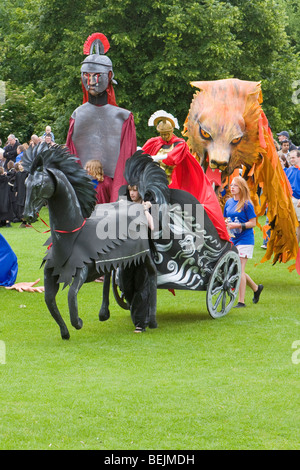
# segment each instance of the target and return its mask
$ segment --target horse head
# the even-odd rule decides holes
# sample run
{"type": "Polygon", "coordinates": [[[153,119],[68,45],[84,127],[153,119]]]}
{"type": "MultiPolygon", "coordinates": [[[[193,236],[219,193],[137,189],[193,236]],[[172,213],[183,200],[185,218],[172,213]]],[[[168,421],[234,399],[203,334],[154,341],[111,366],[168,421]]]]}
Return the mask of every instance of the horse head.
{"type": "MultiPolygon", "coordinates": [[[[55,181],[48,170],[44,166],[44,162],[41,154],[37,154],[34,161],[32,162],[28,176],[25,183],[26,185],[26,198],[24,210],[24,218],[29,223],[33,223],[37,220],[39,212],[44,205],[46,205],[48,199],[51,197],[55,190],[55,181]]],[[[26,169],[26,162],[25,167],[26,169]]]]}
{"type": "MultiPolygon", "coordinates": [[[[26,220],[31,223],[36,221],[38,213],[42,206],[46,204],[58,190],[63,188],[66,190],[69,185],[68,195],[72,193],[72,206],[76,205],[82,216],[86,218],[90,216],[94,208],[96,200],[96,193],[89,177],[86,172],[79,164],[76,157],[69,152],[67,148],[57,145],[48,148],[47,144],[43,143],[33,148],[31,147],[25,151],[22,161],[24,170],[28,172],[28,177],[26,183],[26,199],[24,213],[26,220]]],[[[61,209],[65,206],[58,201],[55,202],[61,209]]]]}
{"type": "Polygon", "coordinates": [[[41,171],[36,171],[33,175],[29,175],[26,180],[26,200],[24,210],[24,216],[25,220],[29,223],[33,223],[37,220],[39,212],[43,206],[45,206],[49,197],[52,195],[55,189],[55,184],[50,174],[46,169],[41,171]]]}

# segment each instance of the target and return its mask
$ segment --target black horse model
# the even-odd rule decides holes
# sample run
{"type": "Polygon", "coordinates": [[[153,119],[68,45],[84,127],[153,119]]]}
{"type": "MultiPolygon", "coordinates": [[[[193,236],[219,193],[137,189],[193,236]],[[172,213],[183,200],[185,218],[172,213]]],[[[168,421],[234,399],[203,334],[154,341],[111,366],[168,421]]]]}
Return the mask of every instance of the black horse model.
{"type": "Polygon", "coordinates": [[[149,327],[156,328],[156,269],[151,256],[148,233],[148,226],[142,205],[122,200],[115,203],[99,205],[95,211],[95,191],[92,183],[86,172],[77,162],[76,157],[60,146],[48,147],[44,144],[28,149],[22,159],[24,168],[29,174],[26,183],[26,200],[23,217],[30,223],[36,222],[41,207],[48,204],[51,238],[47,241],[48,249],[44,261],[44,274],[45,302],[52,316],[59,326],[63,339],[70,339],[69,331],[58,309],[55,298],[60,284],[69,285],[68,301],[71,324],[77,329],[82,328],[82,320],[78,317],[77,293],[84,283],[93,281],[104,274],[102,305],[98,317],[102,321],[109,319],[109,294],[111,270],[133,263],[144,263],[148,270],[151,288],[149,322],[149,327]]]}

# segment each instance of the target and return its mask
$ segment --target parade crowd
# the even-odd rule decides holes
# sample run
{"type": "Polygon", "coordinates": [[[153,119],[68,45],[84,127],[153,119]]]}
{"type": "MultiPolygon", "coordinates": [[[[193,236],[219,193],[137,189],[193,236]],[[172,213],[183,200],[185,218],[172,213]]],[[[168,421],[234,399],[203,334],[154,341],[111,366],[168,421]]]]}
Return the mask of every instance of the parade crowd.
{"type": "Polygon", "coordinates": [[[26,193],[25,182],[27,175],[22,166],[22,156],[24,151],[30,146],[34,147],[44,140],[49,146],[55,143],[54,137],[50,126],[46,126],[44,134],[40,137],[36,135],[32,135],[29,143],[20,144],[19,140],[14,134],[10,134],[7,138],[5,145],[3,146],[2,139],[0,139],[0,227],[11,227],[11,223],[21,223],[19,228],[25,228],[29,225],[23,219],[23,212],[25,203],[26,193]]]}
{"type": "MultiPolygon", "coordinates": [[[[20,223],[21,228],[28,226],[23,219],[23,212],[26,194],[25,187],[25,182],[27,174],[22,167],[22,157],[23,153],[29,146],[33,147],[44,141],[50,146],[55,145],[55,138],[50,126],[46,126],[45,131],[42,136],[32,135],[29,143],[23,143],[22,145],[14,134],[9,135],[4,145],[0,138],[0,227],[10,227],[12,223],[20,223]]],[[[300,169],[300,148],[292,142],[288,131],[282,131],[277,134],[277,140],[274,139],[275,146],[282,166],[292,187],[293,195],[293,201],[298,220],[300,221],[300,181],[296,170],[300,169]]],[[[95,161],[89,161],[86,166],[87,171],[91,175],[97,191],[97,203],[109,202],[110,198],[111,183],[111,178],[103,174],[103,168],[94,168],[95,161]],[[104,181],[104,184],[99,184],[99,181],[104,181]],[[91,167],[94,170],[90,172],[91,167]]],[[[300,233],[297,232],[298,241],[300,242],[300,233]]]]}

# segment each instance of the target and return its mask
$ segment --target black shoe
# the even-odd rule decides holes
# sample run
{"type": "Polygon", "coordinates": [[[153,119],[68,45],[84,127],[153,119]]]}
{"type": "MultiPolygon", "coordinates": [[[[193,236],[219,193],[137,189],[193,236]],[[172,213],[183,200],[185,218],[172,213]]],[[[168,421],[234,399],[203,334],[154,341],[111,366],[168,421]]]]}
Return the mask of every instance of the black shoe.
{"type": "Polygon", "coordinates": [[[7,227],[11,227],[11,223],[10,222],[6,223],[5,227],[6,226],[7,227]]]}
{"type": "Polygon", "coordinates": [[[239,302],[238,303],[234,308],[237,308],[246,307],[245,303],[239,302]]]}
{"type": "Polygon", "coordinates": [[[253,302],[254,304],[258,303],[260,296],[261,293],[264,287],[261,283],[260,285],[259,283],[258,288],[256,292],[254,292],[253,302]]]}

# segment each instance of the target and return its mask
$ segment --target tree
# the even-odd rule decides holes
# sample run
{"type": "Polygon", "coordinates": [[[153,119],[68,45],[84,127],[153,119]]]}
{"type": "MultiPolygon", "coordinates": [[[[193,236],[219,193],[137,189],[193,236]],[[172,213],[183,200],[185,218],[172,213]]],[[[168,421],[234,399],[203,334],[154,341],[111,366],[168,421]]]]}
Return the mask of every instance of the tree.
{"type": "Polygon", "coordinates": [[[51,124],[59,142],[63,143],[66,138],[70,116],[73,110],[82,103],[82,92],[80,78],[80,64],[84,58],[82,50],[85,41],[89,35],[96,31],[104,33],[112,46],[107,54],[111,59],[118,84],[115,88],[117,103],[133,112],[137,130],[138,144],[142,145],[156,130],[147,127],[148,118],[155,110],[164,109],[177,117],[182,129],[194,91],[188,83],[194,80],[212,80],[234,77],[247,80],[261,81],[264,99],[263,107],[275,133],[283,128],[296,129],[299,122],[299,105],[292,103],[293,85],[300,76],[300,62],[293,28],[289,27],[290,5],[298,12],[299,0],[184,0],[103,0],[99,9],[99,0],[91,0],[87,3],[77,0],[4,0],[5,21],[0,25],[0,38],[3,45],[1,53],[0,76],[2,80],[9,80],[20,88],[31,85],[36,94],[33,117],[33,126],[37,133],[44,129],[45,124],[51,124]]]}
{"type": "Polygon", "coordinates": [[[10,81],[7,81],[5,88],[5,101],[0,108],[0,135],[4,144],[5,141],[9,134],[16,134],[16,136],[21,143],[28,142],[34,130],[33,124],[35,121],[35,111],[34,107],[35,99],[35,93],[30,85],[21,89],[10,81]]]}

